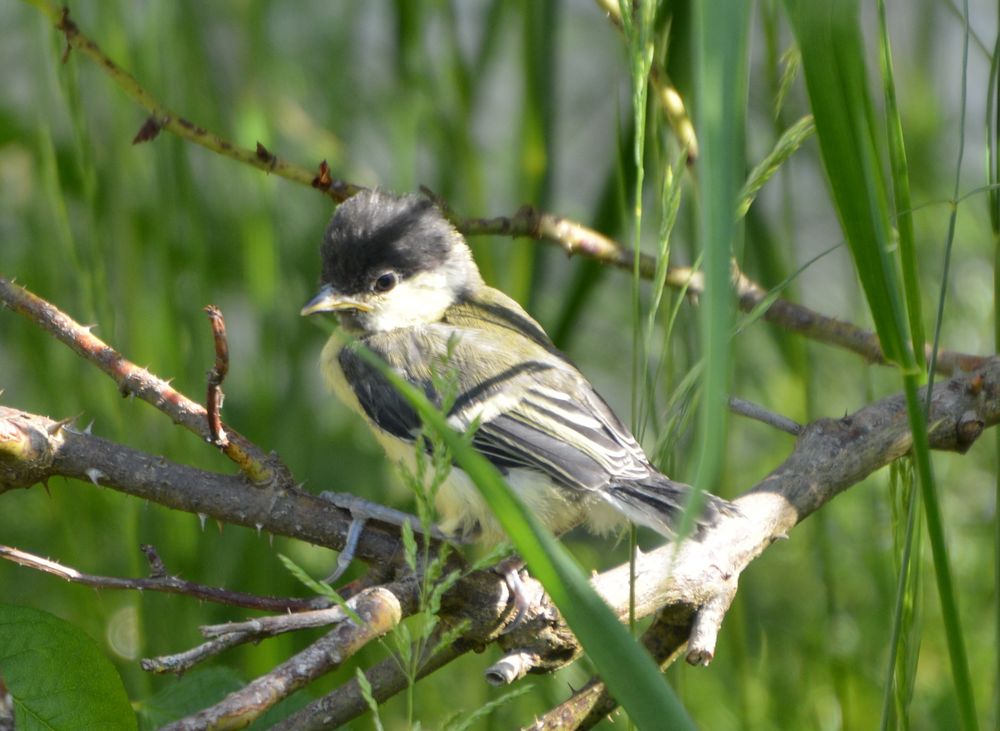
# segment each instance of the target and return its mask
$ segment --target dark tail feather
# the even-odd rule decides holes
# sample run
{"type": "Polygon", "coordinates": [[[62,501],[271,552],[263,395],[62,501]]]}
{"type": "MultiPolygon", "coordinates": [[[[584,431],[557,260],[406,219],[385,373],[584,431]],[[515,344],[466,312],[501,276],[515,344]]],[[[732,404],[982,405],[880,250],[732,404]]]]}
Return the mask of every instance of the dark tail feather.
{"type": "MultiPolygon", "coordinates": [[[[692,488],[686,484],[673,481],[662,475],[652,475],[649,479],[615,484],[607,487],[603,494],[608,501],[634,523],[648,527],[669,538],[674,537],[680,525],[682,516],[692,493],[692,488]]],[[[739,511],[733,504],[709,493],[703,493],[701,509],[694,521],[693,534],[697,536],[717,523],[721,516],[734,514],[739,511]]]]}

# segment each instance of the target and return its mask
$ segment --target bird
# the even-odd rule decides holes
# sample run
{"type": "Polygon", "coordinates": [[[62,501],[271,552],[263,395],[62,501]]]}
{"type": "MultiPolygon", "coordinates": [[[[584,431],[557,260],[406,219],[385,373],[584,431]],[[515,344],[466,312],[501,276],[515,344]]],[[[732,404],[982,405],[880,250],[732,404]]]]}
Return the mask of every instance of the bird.
{"type": "MultiPolygon", "coordinates": [[[[572,362],[558,350],[542,327],[514,299],[485,283],[465,239],[431,199],[421,194],[397,195],[380,189],[363,190],[340,204],[326,227],[320,250],[322,266],[319,292],[300,309],[303,316],[332,312],[340,322],[321,352],[320,368],[332,394],[364,419],[391,460],[413,467],[422,419],[363,351],[368,350],[438,406],[447,405],[447,424],[460,431],[472,430],[471,445],[497,468],[511,489],[553,534],[560,535],[582,524],[602,535],[619,529],[630,521],[673,539],[693,488],[669,478],[653,466],[634,436],[572,362]],[[441,394],[441,370],[450,370],[455,394],[441,394]]],[[[469,476],[454,464],[435,497],[439,529],[448,535],[493,545],[505,538],[501,527],[469,476]]],[[[696,536],[733,510],[732,504],[706,492],[692,528],[696,536]]]]}

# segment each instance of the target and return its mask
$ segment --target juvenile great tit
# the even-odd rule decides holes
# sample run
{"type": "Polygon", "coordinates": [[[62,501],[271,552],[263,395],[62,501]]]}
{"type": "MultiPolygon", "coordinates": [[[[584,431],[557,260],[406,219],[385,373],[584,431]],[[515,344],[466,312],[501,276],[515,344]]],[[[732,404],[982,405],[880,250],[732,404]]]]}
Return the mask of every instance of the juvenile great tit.
{"type": "MultiPolygon", "coordinates": [[[[417,195],[395,196],[381,191],[364,191],[341,203],[326,229],[321,246],[322,272],[320,292],[301,309],[302,316],[333,311],[341,324],[321,352],[321,369],[330,389],[347,406],[362,415],[391,459],[414,465],[414,441],[422,423],[415,410],[358,350],[366,347],[439,406],[442,400],[431,373],[449,367],[458,387],[446,418],[459,431],[477,422],[471,444],[501,472],[512,489],[549,530],[558,535],[584,523],[600,534],[619,527],[625,518],[671,537],[692,488],[668,478],[652,466],[634,437],[572,363],[558,351],[542,328],[513,299],[485,284],[464,239],[430,200],[417,195]]],[[[495,544],[504,534],[473,482],[455,465],[437,493],[436,504],[443,532],[495,544]]],[[[714,523],[720,513],[730,512],[730,503],[705,494],[702,511],[694,523],[696,532],[714,523]]]]}

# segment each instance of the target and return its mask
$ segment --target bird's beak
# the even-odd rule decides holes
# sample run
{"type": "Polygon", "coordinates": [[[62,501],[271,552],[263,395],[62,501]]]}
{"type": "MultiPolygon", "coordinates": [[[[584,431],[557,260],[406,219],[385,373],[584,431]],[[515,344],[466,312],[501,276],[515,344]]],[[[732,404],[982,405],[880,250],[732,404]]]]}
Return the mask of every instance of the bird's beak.
{"type": "Polygon", "coordinates": [[[306,316],[321,312],[326,312],[350,310],[356,310],[370,313],[372,307],[366,303],[345,296],[335,290],[328,284],[322,287],[316,296],[306,303],[300,311],[300,315],[306,316]]]}

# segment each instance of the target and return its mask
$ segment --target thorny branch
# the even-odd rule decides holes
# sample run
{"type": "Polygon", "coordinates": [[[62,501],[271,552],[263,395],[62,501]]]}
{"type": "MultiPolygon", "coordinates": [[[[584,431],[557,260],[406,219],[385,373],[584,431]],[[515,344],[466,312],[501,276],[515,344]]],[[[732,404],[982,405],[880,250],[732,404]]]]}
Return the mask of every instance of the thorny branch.
{"type": "Polygon", "coordinates": [[[204,309],[208,316],[211,324],[216,357],[213,367],[208,373],[207,382],[206,402],[207,420],[211,443],[223,449],[228,447],[229,441],[222,424],[220,412],[224,401],[224,396],[221,387],[229,369],[229,352],[224,318],[219,308],[213,305],[207,305],[204,309]]]}
{"type": "Polygon", "coordinates": [[[185,595],[205,601],[263,611],[278,612],[311,610],[326,607],[330,602],[320,598],[293,598],[269,597],[222,589],[181,579],[166,573],[153,548],[145,545],[141,547],[151,563],[150,577],[129,579],[89,574],[57,562],[8,546],[0,545],[0,558],[62,578],[68,581],[100,589],[152,591],[185,595]]]}
{"type": "MultiPolygon", "coordinates": [[[[206,409],[172,388],[169,383],[131,362],[91,332],[91,328],[80,324],[46,301],[0,275],[0,300],[9,308],[26,317],[72,349],[80,356],[96,365],[114,380],[123,396],[135,396],[149,403],[172,418],[174,422],[183,426],[207,441],[211,441],[206,409]]],[[[262,485],[273,482],[290,483],[289,470],[275,457],[266,453],[234,430],[229,430],[230,438],[222,450],[253,483],[262,485]]]]}

